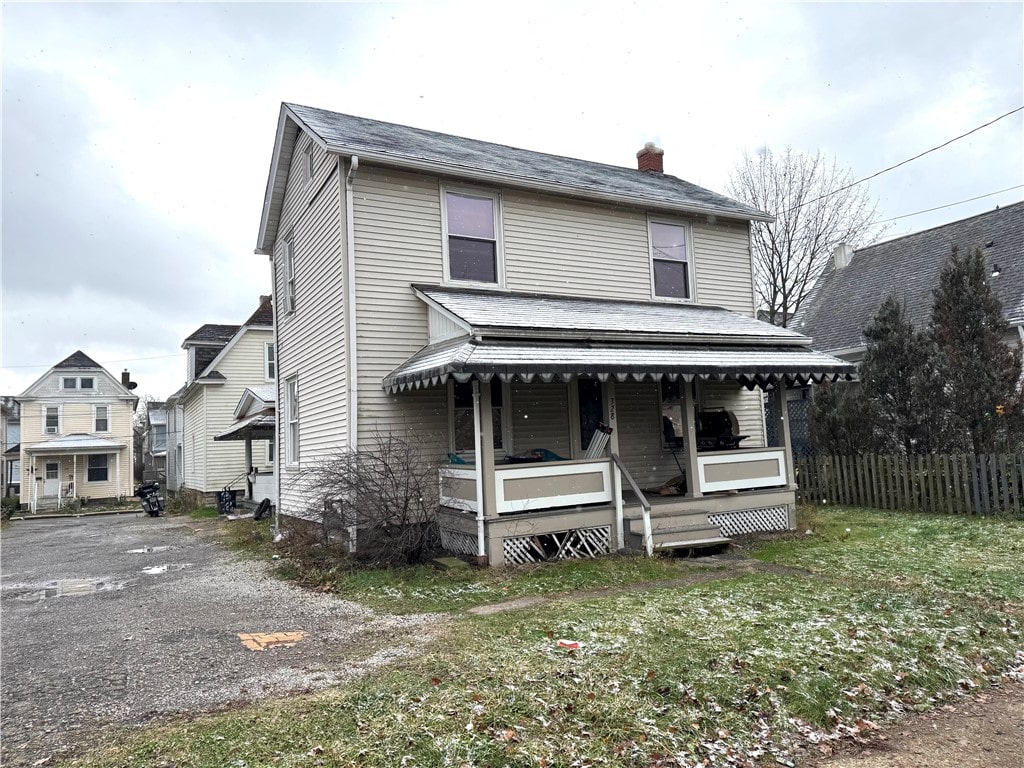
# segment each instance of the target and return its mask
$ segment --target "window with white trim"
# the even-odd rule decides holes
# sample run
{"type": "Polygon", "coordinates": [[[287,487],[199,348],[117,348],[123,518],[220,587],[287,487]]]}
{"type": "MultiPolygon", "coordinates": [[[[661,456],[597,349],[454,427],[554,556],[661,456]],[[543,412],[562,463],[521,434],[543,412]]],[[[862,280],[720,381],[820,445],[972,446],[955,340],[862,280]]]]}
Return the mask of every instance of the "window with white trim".
{"type": "Polygon", "coordinates": [[[104,454],[88,456],[87,477],[87,482],[107,482],[109,477],[108,462],[108,456],[104,454]]]}
{"type": "Polygon", "coordinates": [[[285,402],[286,440],[285,452],[287,464],[298,464],[300,454],[299,449],[299,398],[297,377],[286,379],[285,386],[286,404],[285,402]]]}
{"type": "Polygon", "coordinates": [[[649,226],[652,284],[652,293],[654,297],[681,300],[690,300],[693,296],[693,278],[689,242],[689,227],[683,224],[650,219],[649,226]]]}
{"type": "Polygon", "coordinates": [[[276,376],[276,364],[275,345],[271,342],[265,343],[265,379],[268,381],[273,381],[276,376]]]}
{"type": "Polygon", "coordinates": [[[77,389],[78,383],[78,379],[75,377],[62,377],[62,389],[66,390],[70,390],[77,389]]]}
{"type": "Polygon", "coordinates": [[[79,385],[80,389],[85,390],[94,390],[94,378],[90,377],[82,377],[79,381],[79,385]]]}
{"type": "Polygon", "coordinates": [[[106,405],[95,405],[93,408],[93,416],[94,432],[110,432],[109,407],[106,405]]]}
{"type": "Polygon", "coordinates": [[[60,434],[60,423],[61,409],[59,405],[47,405],[42,406],[44,434],[60,434]]]}
{"type": "Polygon", "coordinates": [[[284,239],[283,254],[283,265],[285,284],[285,298],[284,307],[287,313],[294,312],[296,303],[295,298],[294,267],[294,232],[290,230],[284,239]]]}
{"type": "MultiPolygon", "coordinates": [[[[457,454],[475,453],[475,432],[472,381],[464,383],[453,382],[449,392],[449,399],[451,419],[451,450],[457,454]]],[[[481,382],[480,387],[491,386],[491,412],[494,450],[500,453],[506,452],[507,410],[504,406],[505,396],[505,387],[496,375],[489,383],[481,382]]]]}
{"type": "Polygon", "coordinates": [[[490,284],[502,284],[503,261],[500,233],[500,196],[491,192],[442,189],[444,242],[447,276],[448,280],[490,284]]]}

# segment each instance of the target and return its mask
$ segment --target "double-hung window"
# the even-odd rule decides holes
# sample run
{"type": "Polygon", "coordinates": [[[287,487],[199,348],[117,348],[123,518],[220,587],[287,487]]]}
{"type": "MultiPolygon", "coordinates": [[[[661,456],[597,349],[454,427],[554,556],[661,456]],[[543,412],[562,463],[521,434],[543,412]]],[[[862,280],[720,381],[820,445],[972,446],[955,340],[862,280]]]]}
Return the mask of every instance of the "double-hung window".
{"type": "Polygon", "coordinates": [[[284,307],[287,313],[294,312],[296,303],[295,298],[294,265],[294,232],[291,231],[285,236],[283,250],[283,268],[285,284],[284,287],[285,298],[284,307]]]}
{"type": "Polygon", "coordinates": [[[43,406],[44,426],[44,434],[60,434],[60,406],[55,405],[43,406]]]}
{"type": "Polygon", "coordinates": [[[109,409],[108,405],[97,405],[93,407],[94,415],[94,432],[110,432],[109,409]]]}
{"type": "MultiPolygon", "coordinates": [[[[451,390],[452,436],[451,449],[457,453],[473,453],[475,449],[475,430],[472,382],[454,382],[451,390]]],[[[490,386],[491,394],[491,413],[493,433],[493,446],[496,451],[505,451],[506,410],[504,406],[503,384],[498,377],[493,377],[489,384],[481,382],[480,387],[490,386]]]]}
{"type": "Polygon", "coordinates": [[[276,374],[276,366],[275,347],[274,343],[265,343],[265,379],[268,381],[274,381],[276,374]]]}
{"type": "Polygon", "coordinates": [[[108,457],[105,453],[98,455],[91,455],[88,457],[87,478],[87,482],[104,482],[108,481],[108,457]]]}
{"type": "Polygon", "coordinates": [[[296,464],[299,460],[299,398],[297,377],[293,377],[285,381],[285,392],[286,398],[285,409],[286,431],[286,442],[285,449],[287,464],[296,464]]]}
{"type": "Polygon", "coordinates": [[[503,269],[499,220],[499,197],[496,193],[443,189],[443,217],[448,280],[500,284],[503,269]]]}
{"type": "Polygon", "coordinates": [[[693,299],[693,277],[689,238],[689,229],[686,225],[651,219],[649,225],[653,297],[681,300],[693,299]]]}

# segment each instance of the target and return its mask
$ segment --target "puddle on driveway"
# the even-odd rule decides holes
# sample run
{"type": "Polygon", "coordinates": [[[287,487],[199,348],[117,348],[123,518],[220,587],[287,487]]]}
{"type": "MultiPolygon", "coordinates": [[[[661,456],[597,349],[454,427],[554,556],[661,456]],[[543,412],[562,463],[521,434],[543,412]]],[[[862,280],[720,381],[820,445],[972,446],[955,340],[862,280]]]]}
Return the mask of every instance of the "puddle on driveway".
{"type": "Polygon", "coordinates": [[[130,550],[125,551],[128,554],[144,554],[160,552],[170,549],[170,546],[151,546],[143,548],[130,550]]]}
{"type": "Polygon", "coordinates": [[[181,571],[192,565],[191,563],[186,563],[182,564],[164,564],[143,569],[142,573],[150,575],[158,575],[172,572],[181,571]]]}
{"type": "Polygon", "coordinates": [[[126,582],[118,582],[98,580],[76,579],[66,579],[48,583],[41,587],[29,587],[12,595],[16,599],[28,602],[36,602],[55,597],[88,595],[108,591],[117,591],[125,588],[126,582]]]}

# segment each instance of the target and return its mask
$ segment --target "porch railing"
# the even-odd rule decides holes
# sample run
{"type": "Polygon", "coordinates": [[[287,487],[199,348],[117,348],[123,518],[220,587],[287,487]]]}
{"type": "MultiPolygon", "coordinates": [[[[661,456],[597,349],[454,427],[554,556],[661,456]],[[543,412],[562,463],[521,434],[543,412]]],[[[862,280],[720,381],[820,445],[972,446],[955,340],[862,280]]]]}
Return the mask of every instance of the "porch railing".
{"type": "MultiPolygon", "coordinates": [[[[616,469],[617,477],[624,477],[640,504],[643,518],[644,547],[648,556],[653,555],[653,536],[651,520],[651,504],[617,454],[611,453],[611,459],[616,469]]],[[[622,499],[621,488],[621,482],[617,482],[616,499],[616,518],[620,549],[624,544],[622,499]]]]}

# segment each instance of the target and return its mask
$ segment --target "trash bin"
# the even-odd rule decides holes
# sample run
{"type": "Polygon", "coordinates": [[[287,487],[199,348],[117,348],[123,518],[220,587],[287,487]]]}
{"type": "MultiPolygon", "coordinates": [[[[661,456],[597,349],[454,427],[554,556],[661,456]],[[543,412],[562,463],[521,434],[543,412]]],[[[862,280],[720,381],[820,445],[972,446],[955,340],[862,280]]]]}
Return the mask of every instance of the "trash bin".
{"type": "Polygon", "coordinates": [[[236,505],[237,491],[232,489],[225,489],[217,493],[217,509],[219,514],[230,514],[234,512],[236,505]]]}

